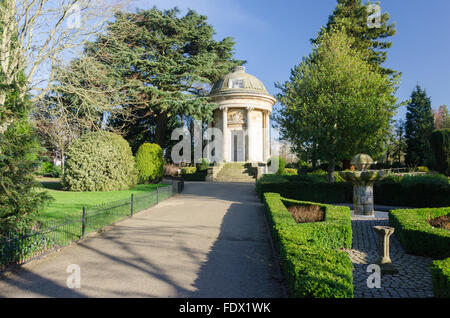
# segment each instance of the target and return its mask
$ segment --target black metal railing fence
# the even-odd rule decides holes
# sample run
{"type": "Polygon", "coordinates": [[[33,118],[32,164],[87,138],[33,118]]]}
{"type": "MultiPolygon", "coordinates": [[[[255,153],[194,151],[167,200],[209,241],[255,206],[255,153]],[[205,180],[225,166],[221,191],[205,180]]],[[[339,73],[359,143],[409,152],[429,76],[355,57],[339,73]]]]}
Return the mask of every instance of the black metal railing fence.
{"type": "Polygon", "coordinates": [[[139,194],[132,194],[129,199],[120,200],[90,207],[83,207],[81,215],[76,217],[67,217],[63,219],[54,220],[37,224],[31,229],[13,233],[0,233],[0,271],[2,271],[10,265],[22,264],[48,254],[79,240],[84,238],[87,234],[101,229],[151,207],[168,198],[177,193],[181,192],[184,186],[183,179],[174,179],[164,182],[166,186],[158,187],[154,190],[147,193],[139,194]]]}

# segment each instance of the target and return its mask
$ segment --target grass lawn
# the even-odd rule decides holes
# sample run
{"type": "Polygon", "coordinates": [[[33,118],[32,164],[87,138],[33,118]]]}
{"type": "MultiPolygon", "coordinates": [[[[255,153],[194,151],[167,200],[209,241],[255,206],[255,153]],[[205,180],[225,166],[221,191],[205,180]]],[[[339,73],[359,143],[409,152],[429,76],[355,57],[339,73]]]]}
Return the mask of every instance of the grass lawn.
{"type": "Polygon", "coordinates": [[[48,203],[40,212],[38,218],[39,221],[55,221],[63,218],[82,215],[82,206],[90,207],[115,201],[129,199],[132,193],[136,195],[143,194],[157,187],[166,186],[162,184],[156,184],[138,185],[134,188],[130,190],[101,192],[79,192],[65,191],[61,190],[61,185],[57,179],[47,178],[44,179],[40,178],[38,180],[40,181],[47,192],[54,200],[48,203]]]}

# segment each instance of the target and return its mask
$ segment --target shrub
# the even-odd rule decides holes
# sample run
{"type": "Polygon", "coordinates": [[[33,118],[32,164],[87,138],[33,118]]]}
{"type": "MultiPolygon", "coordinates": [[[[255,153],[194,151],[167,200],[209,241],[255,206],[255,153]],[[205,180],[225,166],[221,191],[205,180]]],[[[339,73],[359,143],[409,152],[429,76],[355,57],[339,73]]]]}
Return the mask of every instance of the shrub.
{"type": "Polygon", "coordinates": [[[201,159],[201,163],[197,163],[196,165],[197,171],[201,171],[206,170],[209,168],[210,164],[208,160],[209,159],[203,158],[201,159]]]}
{"type": "MultiPolygon", "coordinates": [[[[450,186],[446,177],[441,175],[421,175],[419,176],[389,176],[384,180],[374,184],[374,196],[375,204],[398,206],[411,206],[419,208],[424,207],[441,207],[450,206],[450,186]]],[[[269,192],[280,193],[283,197],[300,200],[327,203],[351,203],[353,199],[353,184],[338,179],[333,183],[328,183],[325,175],[320,173],[316,174],[311,174],[295,176],[286,176],[264,175],[261,179],[256,182],[256,189],[261,198],[264,192],[269,192]]]]}
{"type": "Polygon", "coordinates": [[[56,178],[60,177],[61,173],[61,167],[59,166],[57,166],[50,162],[43,162],[40,168],[39,174],[45,177],[51,177],[56,178]]]}
{"type": "Polygon", "coordinates": [[[162,179],[164,170],[163,161],[163,149],[157,144],[145,143],[141,145],[136,153],[136,167],[139,173],[139,182],[144,184],[158,182],[162,179]]]}
{"type": "Polygon", "coordinates": [[[297,169],[293,168],[285,168],[285,174],[288,175],[297,175],[297,169]]]}
{"type": "Polygon", "coordinates": [[[198,171],[196,167],[182,167],[181,170],[182,176],[185,181],[205,181],[207,174],[208,170],[199,170],[198,171]]]}
{"type": "Polygon", "coordinates": [[[447,258],[443,260],[437,260],[433,261],[431,268],[432,276],[433,288],[435,296],[439,298],[450,298],[450,258],[447,258]]]}
{"type": "Polygon", "coordinates": [[[344,297],[353,297],[353,284],[352,272],[353,266],[347,254],[336,249],[352,246],[352,233],[349,208],[332,206],[315,203],[284,199],[277,193],[264,193],[265,209],[277,250],[279,252],[282,269],[288,284],[289,293],[291,297],[337,298],[344,297]],[[290,205],[318,206],[325,209],[325,221],[310,223],[296,223],[286,207],[290,205]]]}
{"type": "Polygon", "coordinates": [[[418,168],[417,166],[417,171],[420,172],[424,172],[428,173],[429,172],[429,168],[425,166],[419,166],[418,168]]]}
{"type": "Polygon", "coordinates": [[[284,197],[299,200],[326,203],[341,203],[352,202],[353,188],[350,183],[330,183],[326,182],[326,176],[321,175],[307,174],[309,175],[291,176],[282,176],[264,175],[261,179],[256,182],[256,191],[262,199],[264,193],[269,192],[279,193],[284,197]]]}
{"type": "Polygon", "coordinates": [[[109,191],[130,189],[136,185],[138,173],[135,166],[135,161],[129,145],[125,139],[118,135],[113,133],[102,131],[88,133],[75,140],[71,145],[67,152],[66,167],[62,182],[65,188],[72,191],[109,191]]]}
{"type": "Polygon", "coordinates": [[[195,174],[197,172],[197,168],[195,167],[182,167],[181,170],[182,174],[195,174]]]}
{"type": "Polygon", "coordinates": [[[407,252],[412,254],[428,256],[440,259],[450,257],[450,231],[440,228],[433,228],[428,222],[428,220],[450,213],[450,207],[446,208],[432,209],[404,209],[394,210],[389,213],[389,222],[396,230],[396,235],[407,252]]]}
{"type": "Polygon", "coordinates": [[[433,151],[436,163],[436,167],[439,172],[444,174],[450,177],[450,129],[443,129],[439,130],[436,130],[432,133],[431,138],[431,144],[433,151]]]}

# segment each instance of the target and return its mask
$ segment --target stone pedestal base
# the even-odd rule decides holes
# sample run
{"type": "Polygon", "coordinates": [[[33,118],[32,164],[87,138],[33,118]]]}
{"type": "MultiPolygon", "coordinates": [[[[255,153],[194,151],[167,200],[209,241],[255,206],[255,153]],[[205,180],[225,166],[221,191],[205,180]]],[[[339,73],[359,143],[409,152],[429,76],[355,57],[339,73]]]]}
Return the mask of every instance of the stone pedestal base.
{"type": "Polygon", "coordinates": [[[354,184],[353,191],[353,204],[354,214],[361,216],[374,217],[373,193],[373,183],[363,183],[361,184],[354,184]]]}
{"type": "Polygon", "coordinates": [[[385,226],[374,226],[373,229],[378,235],[378,248],[379,258],[376,264],[380,265],[381,273],[383,274],[390,275],[398,273],[398,271],[391,262],[389,250],[389,237],[393,234],[395,229],[391,227],[385,226]]]}

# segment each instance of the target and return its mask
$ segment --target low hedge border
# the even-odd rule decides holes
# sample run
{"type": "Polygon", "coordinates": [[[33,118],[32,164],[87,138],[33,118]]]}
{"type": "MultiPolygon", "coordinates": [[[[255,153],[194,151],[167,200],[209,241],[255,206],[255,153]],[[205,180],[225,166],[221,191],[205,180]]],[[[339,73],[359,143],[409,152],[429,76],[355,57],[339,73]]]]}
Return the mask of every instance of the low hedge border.
{"type": "Polygon", "coordinates": [[[443,260],[435,260],[431,266],[432,276],[433,287],[435,296],[441,298],[450,298],[450,258],[447,258],[443,260]]]}
{"type": "MultiPolygon", "coordinates": [[[[303,181],[300,176],[282,176],[276,180],[270,177],[264,177],[256,182],[256,190],[260,197],[263,198],[263,193],[270,192],[279,193],[284,197],[298,200],[319,202],[328,204],[339,203],[351,203],[353,199],[353,188],[352,184],[345,182],[337,182],[333,183],[321,182],[316,182],[311,176],[305,177],[303,181]]],[[[434,207],[446,207],[450,206],[450,185],[438,184],[419,184],[404,185],[386,181],[382,181],[374,184],[374,200],[375,204],[393,206],[404,206],[421,208],[434,207]]]]}
{"type": "Polygon", "coordinates": [[[305,202],[282,198],[278,193],[264,193],[264,199],[265,209],[276,247],[279,253],[281,266],[288,284],[289,295],[293,297],[310,298],[353,298],[353,278],[352,274],[353,266],[346,252],[337,249],[345,247],[351,247],[352,241],[352,233],[350,217],[350,209],[346,207],[339,207],[310,202],[305,202]],[[285,206],[302,205],[306,206],[315,205],[325,210],[325,218],[324,222],[304,223],[297,224],[285,206]]]}
{"type": "Polygon", "coordinates": [[[450,212],[450,207],[446,208],[432,209],[402,209],[389,211],[389,222],[396,230],[396,235],[407,252],[409,253],[437,258],[443,260],[435,260],[431,266],[433,289],[436,297],[450,298],[450,234],[448,230],[432,227],[428,222],[428,218],[433,218],[449,214],[450,212]]]}
{"type": "Polygon", "coordinates": [[[419,255],[427,256],[438,259],[450,257],[450,232],[444,229],[432,227],[427,221],[428,218],[435,218],[450,213],[450,207],[446,208],[406,209],[391,210],[389,214],[389,224],[396,229],[396,235],[400,241],[404,249],[409,253],[419,255]]]}

